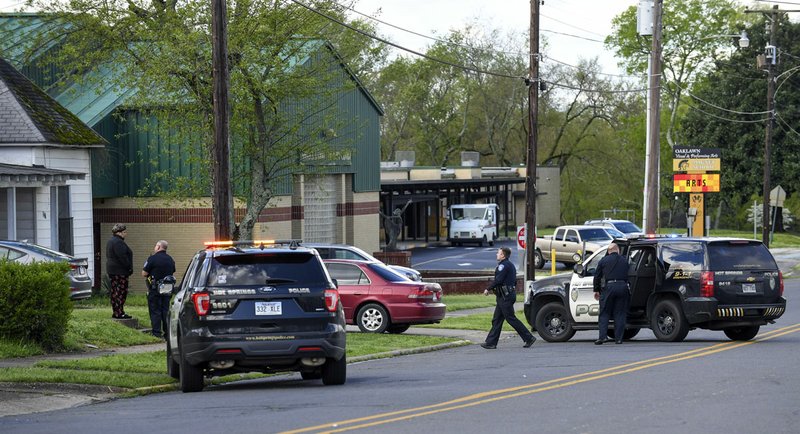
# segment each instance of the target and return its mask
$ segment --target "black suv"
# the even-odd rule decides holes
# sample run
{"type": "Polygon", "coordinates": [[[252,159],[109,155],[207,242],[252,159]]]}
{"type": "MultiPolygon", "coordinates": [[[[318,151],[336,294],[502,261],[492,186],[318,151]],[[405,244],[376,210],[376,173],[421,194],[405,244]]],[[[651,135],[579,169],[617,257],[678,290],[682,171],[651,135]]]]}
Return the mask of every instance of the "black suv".
{"type": "MultiPolygon", "coordinates": [[[[682,341],[692,328],[722,330],[731,340],[749,340],[756,336],[761,326],[772,322],[784,314],[786,303],[783,293],[783,277],[769,250],[760,241],[728,238],[643,237],[615,241],[630,262],[629,279],[631,294],[625,337],[630,340],[642,328],[650,328],[659,341],[682,341]]],[[[597,330],[599,305],[594,299],[592,280],[597,264],[606,252],[600,251],[584,264],[578,264],[570,277],[544,279],[540,286],[536,281],[526,293],[525,315],[532,327],[546,340],[553,342],[569,340],[577,330],[597,330]]]]}
{"type": "Polygon", "coordinates": [[[167,372],[179,381],[183,392],[201,391],[204,386],[204,378],[242,372],[262,372],[299,371],[304,379],[321,379],[325,385],[338,385],[346,382],[346,344],[344,312],[337,290],[316,250],[300,247],[298,241],[257,242],[206,242],[207,248],[198,252],[191,261],[172,301],[169,317],[169,330],[167,342],[167,372]]]}

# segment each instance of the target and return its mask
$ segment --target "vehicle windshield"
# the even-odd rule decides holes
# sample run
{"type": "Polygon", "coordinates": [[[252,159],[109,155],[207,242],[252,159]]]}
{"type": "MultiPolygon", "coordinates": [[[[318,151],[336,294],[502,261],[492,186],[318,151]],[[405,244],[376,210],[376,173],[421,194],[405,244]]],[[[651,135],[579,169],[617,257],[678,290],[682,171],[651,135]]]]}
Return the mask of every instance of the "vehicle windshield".
{"type": "Polygon", "coordinates": [[[451,211],[453,220],[461,220],[484,219],[486,208],[452,208],[451,211]]]}
{"type": "Polygon", "coordinates": [[[366,265],[382,278],[387,281],[392,282],[400,282],[409,281],[409,279],[381,263],[370,263],[366,265]]]}
{"type": "Polygon", "coordinates": [[[612,228],[605,228],[606,231],[614,238],[625,238],[626,236],[624,233],[612,228]]]}
{"type": "Polygon", "coordinates": [[[633,223],[629,222],[618,222],[613,224],[618,230],[624,233],[640,233],[643,231],[638,226],[633,223]]]}
{"type": "Polygon", "coordinates": [[[595,229],[580,229],[579,232],[583,241],[608,241],[612,239],[611,235],[604,229],[599,227],[595,229]]]}
{"type": "Polygon", "coordinates": [[[327,284],[327,278],[324,270],[314,254],[308,253],[259,253],[257,254],[233,255],[224,255],[213,258],[211,261],[206,286],[230,286],[280,284],[288,284],[302,281],[303,286],[323,286],[327,284]]]}
{"type": "Polygon", "coordinates": [[[750,242],[746,241],[731,241],[729,242],[716,242],[708,244],[710,266],[712,271],[723,270],[776,270],[777,266],[770,252],[762,243],[754,241],[750,242]]]}

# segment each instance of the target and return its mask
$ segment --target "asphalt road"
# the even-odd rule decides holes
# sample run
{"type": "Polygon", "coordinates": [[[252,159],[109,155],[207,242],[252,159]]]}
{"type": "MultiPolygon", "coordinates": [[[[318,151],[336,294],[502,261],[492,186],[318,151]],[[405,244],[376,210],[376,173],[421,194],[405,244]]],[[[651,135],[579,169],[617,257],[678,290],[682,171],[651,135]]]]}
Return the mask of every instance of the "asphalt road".
{"type": "Polygon", "coordinates": [[[520,338],[508,334],[495,350],[485,350],[476,345],[388,359],[375,360],[348,365],[348,381],[344,386],[325,387],[318,381],[303,381],[295,374],[209,387],[202,393],[186,394],[171,392],[51,412],[0,418],[0,433],[100,433],[199,432],[207,433],[338,432],[350,431],[400,433],[418,432],[465,433],[499,431],[506,433],[553,432],[575,433],[666,432],[740,433],[795,433],[800,416],[800,373],[797,368],[797,349],[800,342],[800,279],[786,281],[787,313],[775,324],[763,327],[755,341],[731,342],[721,332],[694,330],[682,343],[660,343],[646,329],[631,342],[620,345],[592,345],[596,332],[580,332],[568,343],[537,342],[532,349],[524,349],[520,338]]]}
{"type": "MultiPolygon", "coordinates": [[[[497,264],[495,253],[499,247],[509,247],[512,252],[511,259],[517,267],[520,272],[522,271],[521,260],[524,250],[518,248],[516,240],[497,240],[494,246],[481,247],[473,245],[467,245],[458,247],[448,246],[417,247],[410,250],[412,267],[418,270],[493,270],[497,264]]],[[[544,269],[537,272],[537,274],[550,272],[551,262],[546,260],[544,269]]],[[[557,272],[562,272],[567,269],[560,263],[556,263],[557,272]]]]}

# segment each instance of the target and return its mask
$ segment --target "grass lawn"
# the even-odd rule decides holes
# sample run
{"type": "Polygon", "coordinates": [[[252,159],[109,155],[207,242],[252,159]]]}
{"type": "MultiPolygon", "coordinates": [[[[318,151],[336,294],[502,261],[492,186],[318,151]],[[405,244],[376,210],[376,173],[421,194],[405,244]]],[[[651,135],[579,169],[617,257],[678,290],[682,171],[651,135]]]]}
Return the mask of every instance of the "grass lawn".
{"type": "MultiPolygon", "coordinates": [[[[0,369],[0,382],[37,382],[60,383],[95,384],[134,389],[170,385],[177,382],[166,374],[165,350],[147,353],[108,355],[99,357],[74,360],[53,360],[37,362],[33,367],[0,369]]],[[[434,345],[456,341],[450,338],[408,335],[347,333],[347,358],[384,353],[394,350],[408,349],[434,345]]],[[[215,384],[262,376],[258,373],[257,374],[231,375],[214,379],[215,384]]]]}
{"type": "MultiPolygon", "coordinates": [[[[447,317],[438,324],[422,325],[417,327],[450,329],[469,330],[488,331],[491,326],[491,322],[493,314],[492,312],[468,315],[459,317],[447,317]]],[[[527,323],[521,310],[515,312],[517,317],[521,321],[527,326],[527,323]]],[[[503,326],[503,330],[508,331],[514,330],[511,326],[504,322],[503,326]]]]}

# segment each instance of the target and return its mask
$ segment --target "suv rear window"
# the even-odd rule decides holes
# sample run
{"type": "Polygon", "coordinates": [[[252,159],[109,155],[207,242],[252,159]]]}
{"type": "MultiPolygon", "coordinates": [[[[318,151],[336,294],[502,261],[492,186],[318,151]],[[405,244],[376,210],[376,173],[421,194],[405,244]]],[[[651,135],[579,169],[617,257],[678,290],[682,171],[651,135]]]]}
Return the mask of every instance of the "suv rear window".
{"type": "Polygon", "coordinates": [[[305,285],[325,285],[327,280],[324,270],[316,256],[310,253],[280,253],[266,252],[255,254],[222,255],[211,259],[207,282],[207,286],[230,286],[275,284],[301,282],[305,285]]]}
{"type": "Polygon", "coordinates": [[[732,241],[727,242],[721,242],[709,243],[708,247],[710,264],[712,271],[721,270],[776,270],[777,266],[771,254],[763,244],[758,242],[732,241]]]}
{"type": "Polygon", "coordinates": [[[704,262],[704,249],[702,243],[663,243],[661,249],[661,258],[667,271],[672,270],[696,271],[703,269],[704,262]]]}

